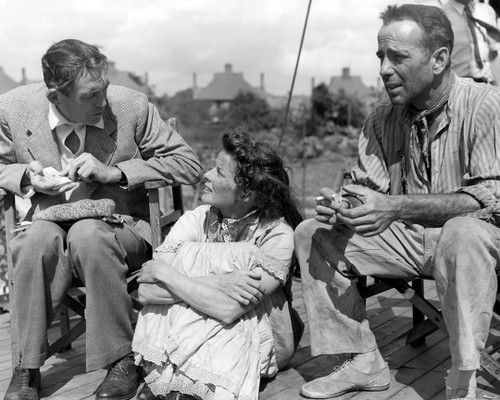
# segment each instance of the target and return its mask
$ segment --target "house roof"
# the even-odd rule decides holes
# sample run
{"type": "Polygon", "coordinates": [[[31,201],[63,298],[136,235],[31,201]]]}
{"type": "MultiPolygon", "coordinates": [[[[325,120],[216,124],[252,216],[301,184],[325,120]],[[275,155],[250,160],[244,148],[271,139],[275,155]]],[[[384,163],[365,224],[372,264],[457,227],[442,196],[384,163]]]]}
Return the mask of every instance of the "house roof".
{"type": "Polygon", "coordinates": [[[365,85],[361,80],[361,76],[354,76],[350,75],[350,68],[343,68],[342,72],[342,76],[336,76],[332,77],[330,82],[329,87],[330,92],[335,93],[343,91],[347,94],[353,95],[361,99],[373,93],[373,89],[365,85]]]}
{"type": "Polygon", "coordinates": [[[111,84],[123,86],[140,92],[147,93],[147,89],[146,85],[141,82],[137,79],[134,79],[134,75],[130,73],[125,71],[121,71],[117,70],[114,62],[109,62],[108,71],[108,77],[111,84]]]}
{"type": "Polygon", "coordinates": [[[194,99],[197,100],[220,101],[231,101],[241,92],[253,92],[261,98],[265,96],[265,92],[263,88],[257,88],[253,87],[247,82],[245,80],[242,73],[236,73],[232,71],[232,64],[225,64],[225,71],[221,73],[215,73],[212,81],[204,88],[194,88],[194,99]]]}
{"type": "Polygon", "coordinates": [[[3,93],[7,92],[12,89],[20,85],[20,84],[16,82],[11,78],[4,72],[3,67],[0,66],[0,94],[3,93]]]}

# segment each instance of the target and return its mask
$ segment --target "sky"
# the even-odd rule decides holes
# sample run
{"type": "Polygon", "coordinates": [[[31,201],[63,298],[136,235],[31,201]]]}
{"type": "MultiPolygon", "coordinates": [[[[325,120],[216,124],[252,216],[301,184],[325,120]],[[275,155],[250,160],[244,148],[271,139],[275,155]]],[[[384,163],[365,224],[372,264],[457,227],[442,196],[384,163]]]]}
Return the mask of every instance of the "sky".
{"type": "MultiPolygon", "coordinates": [[[[264,76],[265,90],[273,95],[286,95],[290,90],[309,0],[0,0],[0,66],[15,81],[21,80],[23,67],[29,80],[41,80],[40,59],[51,44],[62,39],[73,38],[97,45],[108,58],[116,63],[117,69],[144,76],[147,71],[149,81],[157,95],[166,94],[170,96],[192,86],[195,72],[198,86],[205,87],[211,80],[214,73],[224,71],[224,64],[232,64],[232,71],[242,73],[246,81],[253,86],[259,86],[261,72],[264,76]]],[[[352,75],[359,76],[368,87],[378,85],[377,32],[381,25],[379,13],[396,0],[312,0],[304,42],[293,93],[310,95],[312,79],[316,85],[322,82],[329,83],[331,77],[341,75],[342,68],[349,67],[352,75]]]]}

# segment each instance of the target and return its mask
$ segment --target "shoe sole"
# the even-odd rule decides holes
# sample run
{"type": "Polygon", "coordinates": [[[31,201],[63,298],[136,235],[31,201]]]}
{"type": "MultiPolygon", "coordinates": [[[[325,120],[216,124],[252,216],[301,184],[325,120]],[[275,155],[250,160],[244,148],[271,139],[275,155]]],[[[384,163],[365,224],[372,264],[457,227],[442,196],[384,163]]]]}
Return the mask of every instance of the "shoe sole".
{"type": "Polygon", "coordinates": [[[319,399],[333,398],[338,397],[350,392],[359,391],[383,391],[388,389],[390,385],[389,383],[385,385],[376,386],[362,387],[356,387],[344,390],[345,391],[338,392],[333,394],[319,395],[306,394],[301,389],[301,395],[302,395],[308,398],[319,399]]]}
{"type": "Polygon", "coordinates": [[[134,393],[126,395],[127,396],[113,397],[102,397],[96,396],[96,400],[129,400],[133,398],[134,398],[135,395],[136,397],[137,389],[134,393]]]}

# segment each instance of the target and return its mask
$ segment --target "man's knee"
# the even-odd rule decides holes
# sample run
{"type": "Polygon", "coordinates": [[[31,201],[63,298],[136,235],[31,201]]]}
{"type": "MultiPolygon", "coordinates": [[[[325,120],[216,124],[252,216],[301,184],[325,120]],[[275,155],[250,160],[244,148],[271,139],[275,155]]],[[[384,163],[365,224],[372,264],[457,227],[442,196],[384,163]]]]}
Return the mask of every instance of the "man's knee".
{"type": "Polygon", "coordinates": [[[88,218],[88,219],[79,220],[69,229],[67,237],[68,246],[70,253],[94,251],[97,253],[107,248],[108,249],[116,248],[118,246],[118,242],[114,230],[104,221],[97,219],[88,218]]]}
{"type": "Polygon", "coordinates": [[[57,252],[62,247],[64,247],[64,242],[66,234],[56,223],[50,221],[38,220],[39,221],[34,221],[28,229],[15,237],[10,244],[10,247],[12,254],[17,256],[18,252],[24,252],[28,249],[35,250],[40,253],[50,253],[57,252]]]}
{"type": "Polygon", "coordinates": [[[301,222],[296,228],[294,234],[295,246],[298,247],[303,244],[311,241],[312,237],[318,228],[318,222],[313,219],[308,219],[301,222]]]}
{"type": "Polygon", "coordinates": [[[449,250],[453,250],[454,253],[465,251],[469,251],[471,247],[484,245],[491,241],[491,236],[485,228],[486,222],[470,217],[457,217],[449,220],[444,224],[439,241],[438,247],[444,245],[449,250]]]}

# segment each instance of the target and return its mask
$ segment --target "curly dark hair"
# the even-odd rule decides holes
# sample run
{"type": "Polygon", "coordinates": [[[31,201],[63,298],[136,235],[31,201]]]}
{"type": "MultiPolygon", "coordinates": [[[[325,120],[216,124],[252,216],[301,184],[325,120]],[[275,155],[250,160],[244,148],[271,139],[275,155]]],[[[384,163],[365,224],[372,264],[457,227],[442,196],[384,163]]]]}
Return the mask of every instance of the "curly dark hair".
{"type": "Polygon", "coordinates": [[[251,190],[256,193],[256,205],[262,217],[273,219],[284,217],[288,224],[294,229],[303,219],[291,190],[289,177],[282,158],[278,150],[268,143],[253,138],[248,127],[244,125],[239,125],[224,130],[222,136],[222,142],[224,150],[233,156],[239,165],[234,181],[242,188],[251,190]]]}

